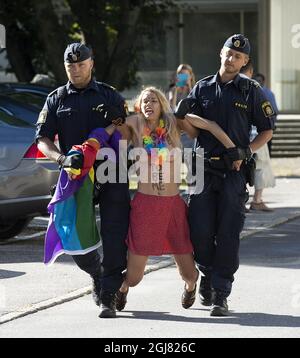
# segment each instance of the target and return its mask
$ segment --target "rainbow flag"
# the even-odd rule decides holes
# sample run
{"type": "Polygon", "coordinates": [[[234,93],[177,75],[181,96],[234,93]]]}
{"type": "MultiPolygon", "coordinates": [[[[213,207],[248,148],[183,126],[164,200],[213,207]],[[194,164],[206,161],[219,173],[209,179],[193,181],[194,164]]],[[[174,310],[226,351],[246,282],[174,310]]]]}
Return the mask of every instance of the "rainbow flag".
{"type": "Polygon", "coordinates": [[[94,172],[93,166],[86,175],[77,180],[70,180],[65,170],[61,170],[54,196],[48,206],[48,210],[50,214],[50,218],[45,238],[44,261],[46,265],[52,264],[60,254],[76,255],[85,254],[96,249],[100,246],[100,236],[97,229],[96,223],[95,208],[93,204],[94,172]]]}
{"type": "MultiPolygon", "coordinates": [[[[75,179],[70,180],[66,170],[61,170],[54,196],[48,206],[48,210],[50,217],[45,239],[44,258],[44,262],[46,265],[54,262],[58,256],[64,253],[71,255],[80,255],[85,254],[96,249],[100,246],[100,236],[97,229],[96,223],[95,208],[93,202],[94,180],[94,172],[93,165],[95,161],[97,152],[102,147],[111,147],[118,153],[118,143],[121,138],[121,134],[117,131],[110,137],[104,128],[95,128],[89,135],[87,140],[81,145],[74,145],[68,155],[74,152],[83,154],[84,159],[83,168],[75,175],[75,179]]],[[[76,172],[72,169],[70,173],[74,174],[76,172]]]]}

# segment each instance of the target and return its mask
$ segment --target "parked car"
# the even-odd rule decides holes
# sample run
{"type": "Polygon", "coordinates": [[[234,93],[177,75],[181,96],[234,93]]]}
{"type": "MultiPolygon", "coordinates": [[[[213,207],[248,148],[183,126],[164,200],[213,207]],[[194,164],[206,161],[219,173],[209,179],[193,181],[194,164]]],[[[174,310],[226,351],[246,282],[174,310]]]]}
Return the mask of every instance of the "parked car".
{"type": "Polygon", "coordinates": [[[6,94],[0,94],[0,111],[1,111],[7,114],[8,116],[13,117],[20,118],[30,124],[34,126],[37,120],[40,111],[42,107],[36,107],[28,103],[23,103],[17,100],[6,94]]]}
{"type": "MultiPolygon", "coordinates": [[[[34,216],[46,213],[48,204],[50,200],[50,187],[57,182],[59,172],[57,164],[50,161],[39,151],[34,141],[35,127],[33,123],[37,121],[38,109],[35,113],[35,118],[31,121],[28,114],[30,111],[26,106],[22,107],[20,103],[12,100],[10,105],[19,103],[18,112],[20,116],[13,115],[11,111],[7,110],[8,102],[1,103],[2,96],[0,96],[0,206],[0,240],[5,240],[18,234],[34,216]],[[27,113],[27,118],[24,113],[27,113]]],[[[34,115],[32,110],[31,114],[33,119],[34,115]]]]}
{"type": "Polygon", "coordinates": [[[46,97],[50,92],[54,90],[54,88],[52,87],[43,86],[34,84],[26,83],[21,83],[17,82],[13,83],[5,82],[1,82],[3,83],[0,83],[0,93],[9,92],[26,93],[30,93],[46,97]]]}
{"type": "Polygon", "coordinates": [[[30,123],[35,124],[39,114],[46,100],[47,95],[53,90],[53,88],[34,85],[30,84],[16,83],[0,83],[0,109],[9,115],[24,119],[25,120],[30,123]]]}

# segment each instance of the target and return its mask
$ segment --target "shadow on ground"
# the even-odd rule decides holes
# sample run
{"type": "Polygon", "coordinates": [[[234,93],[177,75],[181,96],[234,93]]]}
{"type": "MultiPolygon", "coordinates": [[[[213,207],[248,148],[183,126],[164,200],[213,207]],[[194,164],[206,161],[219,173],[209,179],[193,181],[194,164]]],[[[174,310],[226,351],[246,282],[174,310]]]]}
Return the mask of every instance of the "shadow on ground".
{"type": "Polygon", "coordinates": [[[25,272],[14,271],[8,270],[4,270],[0,269],[0,280],[2,279],[6,279],[13,278],[25,275],[27,273],[25,272]]]}
{"type": "MultiPolygon", "coordinates": [[[[300,317],[294,316],[259,313],[258,312],[252,313],[246,313],[230,312],[230,316],[226,317],[210,317],[205,318],[201,317],[197,318],[193,318],[184,316],[170,314],[169,312],[136,311],[129,311],[122,311],[125,313],[130,313],[130,315],[123,314],[118,318],[126,318],[161,321],[168,321],[192,323],[215,324],[235,324],[240,326],[259,327],[293,327],[297,328],[300,327],[300,317]]],[[[209,309],[206,311],[209,317],[209,309]]]]}

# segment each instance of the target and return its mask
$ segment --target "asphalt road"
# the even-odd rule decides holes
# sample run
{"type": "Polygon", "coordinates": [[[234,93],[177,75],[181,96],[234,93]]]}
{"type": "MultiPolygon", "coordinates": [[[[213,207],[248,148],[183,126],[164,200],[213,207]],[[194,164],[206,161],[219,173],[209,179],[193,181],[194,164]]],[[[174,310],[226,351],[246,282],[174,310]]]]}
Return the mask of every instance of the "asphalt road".
{"type": "MultiPolygon", "coordinates": [[[[229,299],[230,316],[225,318],[215,318],[209,316],[209,308],[201,307],[198,300],[191,309],[185,310],[180,306],[180,301],[183,285],[174,266],[157,271],[145,276],[143,282],[135,288],[131,289],[128,297],[129,301],[124,311],[118,314],[118,319],[98,319],[98,309],[93,303],[89,295],[4,324],[0,326],[0,337],[101,337],[112,338],[123,337],[132,338],[143,337],[147,338],[182,337],[190,338],[215,337],[300,337],[300,278],[299,274],[300,262],[300,219],[297,219],[245,239],[241,243],[241,255],[240,268],[236,275],[232,294],[229,299]]],[[[23,290],[20,286],[20,295],[23,290]]]]}

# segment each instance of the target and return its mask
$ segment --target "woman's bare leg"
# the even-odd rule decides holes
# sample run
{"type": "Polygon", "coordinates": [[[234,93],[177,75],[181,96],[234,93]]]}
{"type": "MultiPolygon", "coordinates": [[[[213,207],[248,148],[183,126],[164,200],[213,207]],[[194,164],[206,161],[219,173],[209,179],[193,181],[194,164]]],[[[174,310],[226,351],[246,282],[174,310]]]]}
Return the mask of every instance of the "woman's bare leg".
{"type": "Polygon", "coordinates": [[[261,189],[259,190],[255,190],[254,196],[253,197],[253,201],[256,203],[261,203],[262,201],[262,196],[263,190],[261,189]]]}
{"type": "Polygon", "coordinates": [[[129,287],[133,287],[135,286],[143,279],[145,267],[147,263],[148,257],[149,256],[144,256],[133,254],[132,252],[128,251],[128,256],[127,265],[126,276],[120,289],[120,291],[124,293],[128,291],[129,287]]]}
{"type": "Polygon", "coordinates": [[[182,255],[174,255],[174,257],[177,267],[182,278],[186,283],[186,290],[189,292],[193,291],[198,278],[199,273],[195,265],[194,259],[192,254],[186,254],[182,255]]]}

